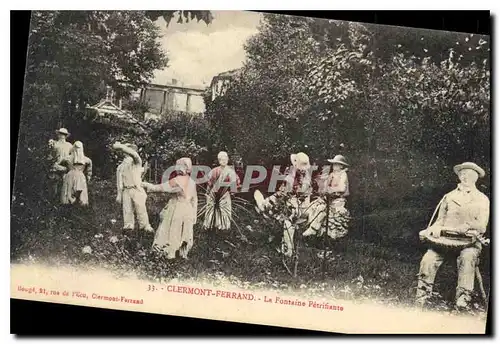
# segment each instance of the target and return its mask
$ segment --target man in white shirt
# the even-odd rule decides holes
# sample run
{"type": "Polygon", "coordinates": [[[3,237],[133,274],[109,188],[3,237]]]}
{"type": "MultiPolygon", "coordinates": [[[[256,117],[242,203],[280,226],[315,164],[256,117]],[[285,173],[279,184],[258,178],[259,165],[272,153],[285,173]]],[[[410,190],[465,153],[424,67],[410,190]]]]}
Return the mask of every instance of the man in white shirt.
{"type": "Polygon", "coordinates": [[[139,229],[154,233],[154,229],[150,226],[146,205],[147,194],[141,185],[143,171],[142,160],[137,152],[137,146],[130,144],[122,144],[117,142],[113,145],[113,149],[120,151],[126,156],[117,169],[117,196],[116,201],[122,204],[124,223],[124,230],[133,230],[135,226],[135,216],[139,225],[139,229]]]}
{"type": "MultiPolygon", "coordinates": [[[[469,162],[454,166],[454,170],[460,181],[456,189],[445,195],[441,204],[438,217],[435,224],[429,228],[430,236],[439,237],[442,229],[449,228],[457,233],[468,234],[484,234],[488,225],[490,208],[488,197],[476,188],[476,183],[479,177],[485,177],[485,171],[476,164],[469,162]]],[[[458,279],[455,302],[458,309],[468,309],[474,287],[475,269],[477,265],[482,246],[478,241],[473,246],[462,249],[457,255],[458,279]]],[[[425,304],[431,295],[436,274],[444,259],[442,252],[429,248],[421,260],[416,297],[417,304],[421,306],[425,304]]]]}

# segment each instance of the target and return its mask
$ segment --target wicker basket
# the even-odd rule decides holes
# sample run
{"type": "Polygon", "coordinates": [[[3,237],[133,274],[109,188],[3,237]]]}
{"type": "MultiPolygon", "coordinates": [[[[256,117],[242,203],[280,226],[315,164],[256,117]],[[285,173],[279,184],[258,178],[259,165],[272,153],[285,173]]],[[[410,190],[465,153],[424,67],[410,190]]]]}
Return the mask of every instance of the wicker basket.
{"type": "Polygon", "coordinates": [[[423,230],[419,232],[419,236],[420,240],[428,244],[433,247],[447,249],[461,249],[466,248],[472,246],[476,243],[477,239],[474,235],[467,235],[459,233],[449,229],[442,229],[441,234],[438,238],[431,236],[429,233],[430,228],[423,230]]]}

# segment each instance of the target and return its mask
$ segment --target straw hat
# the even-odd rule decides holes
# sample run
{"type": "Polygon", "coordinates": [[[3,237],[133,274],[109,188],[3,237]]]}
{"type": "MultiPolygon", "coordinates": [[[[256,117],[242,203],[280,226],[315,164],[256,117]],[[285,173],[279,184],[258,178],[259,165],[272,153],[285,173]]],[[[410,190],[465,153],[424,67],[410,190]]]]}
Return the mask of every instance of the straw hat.
{"type": "Polygon", "coordinates": [[[295,166],[297,162],[297,154],[291,154],[290,156],[290,160],[293,166],[295,166]]]}
{"type": "Polygon", "coordinates": [[[453,171],[458,175],[459,172],[464,169],[471,169],[477,172],[480,178],[485,176],[485,171],[480,167],[476,164],[471,162],[464,162],[464,163],[454,166],[453,171]]]}
{"type": "Polygon", "coordinates": [[[56,133],[62,134],[68,136],[69,136],[69,133],[67,129],[65,128],[61,128],[57,130],[56,129],[56,133]]]}
{"type": "Polygon", "coordinates": [[[327,161],[333,164],[339,164],[345,166],[349,166],[347,162],[346,161],[345,157],[341,155],[337,155],[332,159],[327,159],[327,161]]]}

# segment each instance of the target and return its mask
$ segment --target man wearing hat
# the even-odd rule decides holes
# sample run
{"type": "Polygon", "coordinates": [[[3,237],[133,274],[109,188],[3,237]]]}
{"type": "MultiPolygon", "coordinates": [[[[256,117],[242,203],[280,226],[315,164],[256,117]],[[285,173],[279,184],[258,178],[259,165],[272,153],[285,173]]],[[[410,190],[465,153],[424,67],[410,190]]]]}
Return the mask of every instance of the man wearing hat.
{"type": "Polygon", "coordinates": [[[122,205],[124,223],[123,227],[125,231],[135,230],[135,215],[139,225],[139,229],[149,232],[155,232],[150,224],[146,206],[146,202],[147,196],[146,192],[142,186],[142,177],[143,171],[142,160],[138,153],[138,147],[133,144],[123,144],[116,142],[111,148],[121,152],[125,155],[124,159],[117,169],[117,196],[116,201],[122,205]]]}
{"type": "MultiPolygon", "coordinates": [[[[466,162],[455,166],[453,170],[457,174],[460,181],[456,189],[450,192],[443,197],[435,224],[428,229],[428,234],[437,238],[441,235],[443,229],[448,228],[460,234],[485,234],[489,219],[489,198],[475,187],[478,178],[485,176],[485,171],[475,163],[466,162]]],[[[455,304],[458,309],[468,309],[474,287],[475,270],[482,247],[477,241],[473,246],[467,247],[459,251],[457,255],[458,281],[456,291],[455,304]]],[[[430,248],[421,259],[416,297],[417,304],[421,306],[425,305],[431,294],[436,274],[444,259],[443,253],[430,248]]]]}
{"type": "Polygon", "coordinates": [[[49,147],[50,151],[48,159],[51,163],[48,175],[50,186],[51,191],[53,199],[59,201],[60,197],[60,191],[62,183],[62,179],[67,170],[64,166],[60,165],[59,163],[69,156],[73,146],[71,143],[66,141],[69,134],[68,130],[65,128],[61,128],[56,130],[57,140],[49,139],[49,147]]]}

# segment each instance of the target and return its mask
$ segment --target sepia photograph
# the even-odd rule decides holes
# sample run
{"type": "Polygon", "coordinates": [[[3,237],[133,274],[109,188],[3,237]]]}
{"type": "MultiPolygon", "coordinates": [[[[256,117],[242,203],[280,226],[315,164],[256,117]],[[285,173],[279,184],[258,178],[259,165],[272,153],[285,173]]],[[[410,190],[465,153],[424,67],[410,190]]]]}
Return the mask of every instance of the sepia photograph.
{"type": "Polygon", "coordinates": [[[17,299],[347,334],[485,334],[491,282],[490,221],[491,180],[490,35],[434,30],[252,11],[143,10],[89,11],[32,11],[11,208],[11,297],[17,299]]]}

